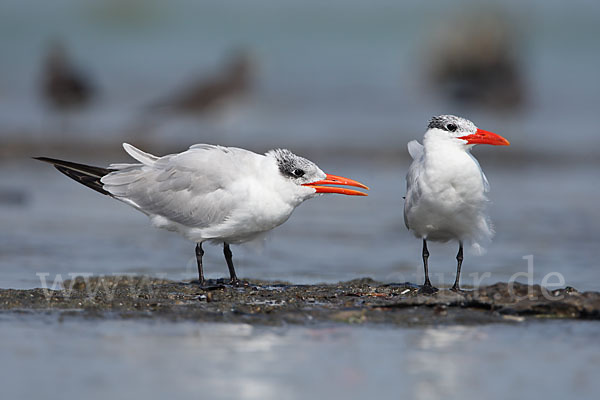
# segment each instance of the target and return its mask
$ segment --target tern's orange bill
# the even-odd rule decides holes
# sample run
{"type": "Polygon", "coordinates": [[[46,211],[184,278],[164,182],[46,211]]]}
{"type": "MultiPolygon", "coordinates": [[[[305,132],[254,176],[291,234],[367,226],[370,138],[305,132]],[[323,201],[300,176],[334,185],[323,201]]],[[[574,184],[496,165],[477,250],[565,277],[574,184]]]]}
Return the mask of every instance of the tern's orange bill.
{"type": "Polygon", "coordinates": [[[317,193],[335,193],[349,195],[364,196],[368,196],[367,194],[359,191],[340,187],[322,186],[320,185],[329,185],[352,186],[362,188],[368,190],[370,189],[367,186],[361,183],[351,179],[335,175],[327,174],[326,179],[302,185],[314,188],[317,193]]]}
{"type": "Polygon", "coordinates": [[[494,133],[480,129],[477,129],[476,133],[474,134],[459,137],[459,139],[466,140],[468,144],[478,144],[501,145],[510,145],[509,141],[503,137],[494,133]]]}

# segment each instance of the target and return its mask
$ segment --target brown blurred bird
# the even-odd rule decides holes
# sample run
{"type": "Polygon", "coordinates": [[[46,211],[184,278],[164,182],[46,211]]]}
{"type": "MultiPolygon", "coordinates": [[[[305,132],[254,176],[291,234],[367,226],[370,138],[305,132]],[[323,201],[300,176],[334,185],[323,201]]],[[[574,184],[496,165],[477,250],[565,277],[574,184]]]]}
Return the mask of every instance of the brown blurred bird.
{"type": "Polygon", "coordinates": [[[51,44],[43,65],[43,71],[42,94],[45,101],[51,106],[56,109],[64,111],[82,107],[88,104],[95,93],[89,79],[76,68],[69,59],[65,47],[59,42],[55,42],[51,44]]]}
{"type": "Polygon", "coordinates": [[[428,52],[427,62],[432,86],[452,100],[475,104],[490,108],[504,109],[521,107],[525,96],[525,89],[518,56],[518,44],[513,34],[514,26],[499,13],[489,10],[475,13],[462,14],[453,20],[434,37],[434,42],[428,52]]]}
{"type": "Polygon", "coordinates": [[[221,103],[226,100],[240,95],[247,91],[250,87],[252,75],[252,64],[249,55],[243,51],[238,51],[230,58],[224,66],[221,72],[209,78],[204,78],[188,84],[186,88],[167,99],[157,102],[149,107],[154,110],[159,109],[163,109],[187,113],[202,113],[210,110],[216,107],[221,103]]]}

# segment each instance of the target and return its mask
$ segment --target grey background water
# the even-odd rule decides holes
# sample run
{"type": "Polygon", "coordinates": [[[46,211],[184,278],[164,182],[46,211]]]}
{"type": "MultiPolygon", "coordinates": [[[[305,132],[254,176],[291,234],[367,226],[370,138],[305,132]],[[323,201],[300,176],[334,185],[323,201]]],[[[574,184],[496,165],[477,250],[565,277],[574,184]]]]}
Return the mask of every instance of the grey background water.
{"type": "Polygon", "coordinates": [[[473,327],[462,326],[404,329],[340,326],[264,328],[241,324],[209,324],[179,323],[166,325],[153,322],[115,321],[92,322],[68,319],[60,324],[40,318],[25,323],[17,317],[2,317],[1,341],[12,345],[3,352],[3,364],[11,365],[2,374],[3,394],[11,398],[30,398],[43,394],[48,397],[101,399],[130,397],[156,399],[173,398],[272,399],[337,398],[342,399],[387,398],[414,398],[418,399],[455,398],[516,399],[527,398],[594,398],[600,386],[597,379],[598,354],[590,351],[600,332],[600,325],[594,322],[569,323],[561,322],[536,323],[519,326],[496,325],[473,327]]]}
{"type": "MultiPolygon", "coordinates": [[[[322,197],[303,204],[262,248],[235,247],[234,254],[240,276],[286,280],[298,283],[331,282],[367,276],[384,281],[421,282],[420,243],[405,230],[401,213],[405,173],[410,161],[404,147],[409,140],[421,138],[428,118],[440,113],[465,115],[481,127],[502,134],[513,143],[509,148],[477,148],[475,152],[492,184],[490,212],[498,234],[484,256],[466,255],[463,283],[505,281],[529,268],[524,256],[533,255],[533,282],[560,282],[584,290],[599,290],[600,186],[597,172],[600,166],[597,113],[600,102],[600,4],[592,1],[515,1],[491,2],[513,24],[527,101],[519,109],[499,110],[447,101],[427,81],[426,66],[435,32],[475,6],[470,2],[348,1],[317,2],[243,1],[32,1],[2,0],[0,10],[0,288],[40,287],[40,273],[50,282],[74,274],[146,273],[180,280],[194,278],[193,245],[175,235],[150,228],[147,219],[126,206],[79,186],[45,165],[35,163],[27,157],[41,154],[100,164],[128,160],[118,145],[125,140],[162,154],[203,142],[239,146],[262,152],[274,147],[286,147],[317,162],[326,171],[358,179],[372,187],[369,198],[322,197]],[[256,80],[250,93],[216,112],[198,117],[144,113],[144,106],[183,85],[188,79],[213,73],[231,50],[247,47],[256,65],[256,80]],[[51,112],[39,98],[40,61],[51,38],[62,38],[76,63],[92,77],[101,94],[88,108],[64,116],[51,112]]],[[[596,324],[563,324],[415,330],[328,328],[277,329],[186,324],[59,322],[30,317],[0,319],[3,358],[19,364],[1,384],[15,394],[42,394],[54,382],[71,383],[71,397],[85,388],[103,398],[123,386],[158,399],[169,389],[182,394],[192,393],[195,385],[225,385],[223,370],[234,368],[248,385],[230,397],[298,397],[300,389],[337,397],[359,397],[377,388],[391,395],[410,388],[414,396],[436,397],[452,390],[466,398],[477,397],[479,388],[493,398],[503,389],[516,399],[534,381],[548,382],[534,389],[553,398],[580,389],[582,398],[598,388],[586,372],[599,365],[596,324]],[[46,378],[45,385],[26,385],[26,370],[65,366],[46,378]],[[250,365],[238,342],[259,346],[250,365]],[[452,367],[466,352],[468,370],[452,367]],[[446,352],[446,334],[460,343],[446,352]],[[433,336],[431,347],[423,351],[419,342],[433,336]],[[320,376],[338,372],[334,385],[320,376]],[[220,366],[207,374],[202,364],[220,366]],[[297,368],[284,365],[280,358],[289,358],[297,368]],[[165,364],[165,369],[149,368],[149,363],[165,364]],[[169,355],[187,357],[180,365],[169,355]],[[115,357],[97,355],[100,347],[115,357]]],[[[455,245],[431,245],[433,280],[438,284],[453,282],[455,245]]],[[[207,276],[220,277],[227,274],[220,249],[207,247],[207,276]]]]}

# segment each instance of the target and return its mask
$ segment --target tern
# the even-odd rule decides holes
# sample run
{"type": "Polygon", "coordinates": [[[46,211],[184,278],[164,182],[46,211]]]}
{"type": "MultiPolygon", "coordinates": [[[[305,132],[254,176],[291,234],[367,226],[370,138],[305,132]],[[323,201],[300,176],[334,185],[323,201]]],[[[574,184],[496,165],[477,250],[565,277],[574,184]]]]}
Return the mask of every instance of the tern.
{"type": "Polygon", "coordinates": [[[256,239],[286,221],[296,207],[306,200],[323,193],[335,193],[347,195],[366,196],[364,192],[338,186],[351,186],[368,190],[367,186],[351,179],[324,173],[316,164],[285,149],[270,150],[263,155],[239,148],[205,144],[194,145],[184,152],[158,157],[142,151],[125,142],[122,147],[138,163],[124,164],[111,164],[107,169],[44,157],[34,158],[52,164],[62,173],[97,192],[110,196],[131,206],[147,215],[154,226],[177,232],[196,243],[196,256],[200,286],[205,284],[202,259],[204,253],[202,245],[205,241],[222,244],[229,271],[231,284],[239,284],[233,264],[230,244],[238,244],[256,239]]]}
{"type": "Polygon", "coordinates": [[[442,115],[431,118],[422,145],[415,140],[408,143],[408,150],[413,160],[406,177],[407,187],[404,208],[404,220],[407,227],[423,243],[422,252],[425,280],[420,293],[435,293],[438,289],[432,286],[428,274],[428,256],[427,240],[445,242],[452,240],[458,241],[457,267],[456,278],[451,290],[460,291],[460,275],[463,258],[463,242],[470,241],[476,249],[481,249],[481,244],[492,239],[493,229],[485,211],[487,200],[485,193],[489,191],[489,183],[478,162],[470,151],[475,144],[510,145],[509,141],[494,133],[479,129],[469,120],[451,115],[442,115]]]}

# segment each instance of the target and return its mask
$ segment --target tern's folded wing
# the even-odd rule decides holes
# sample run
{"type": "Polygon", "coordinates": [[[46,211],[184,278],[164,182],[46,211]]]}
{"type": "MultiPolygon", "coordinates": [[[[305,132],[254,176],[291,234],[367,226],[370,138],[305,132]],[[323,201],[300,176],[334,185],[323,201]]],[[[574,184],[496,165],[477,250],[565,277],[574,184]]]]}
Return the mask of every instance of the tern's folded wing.
{"type": "MultiPolygon", "coordinates": [[[[404,207],[404,218],[405,224],[408,229],[412,229],[409,225],[408,216],[412,209],[418,202],[422,193],[422,189],[419,183],[419,178],[422,168],[422,163],[419,155],[410,166],[406,178],[406,191],[404,207]]],[[[422,146],[416,141],[409,142],[409,151],[410,149],[410,144],[413,143],[420,146],[422,152],[422,146]]]]}
{"type": "Polygon", "coordinates": [[[242,170],[254,161],[254,157],[261,157],[248,151],[217,146],[204,145],[194,147],[185,152],[153,159],[148,157],[140,164],[119,165],[120,169],[102,178],[103,188],[117,198],[137,208],[150,216],[159,216],[188,227],[207,228],[225,222],[245,198],[233,190],[242,170]]]}
{"type": "Polygon", "coordinates": [[[420,159],[424,151],[424,146],[420,144],[417,140],[413,140],[409,142],[407,146],[409,153],[413,159],[413,160],[417,160],[420,159]]]}

